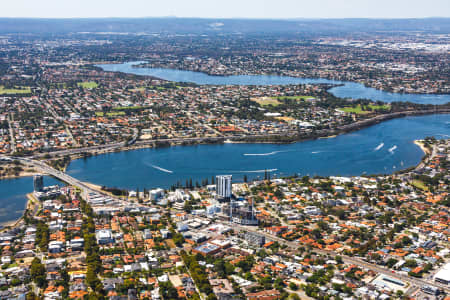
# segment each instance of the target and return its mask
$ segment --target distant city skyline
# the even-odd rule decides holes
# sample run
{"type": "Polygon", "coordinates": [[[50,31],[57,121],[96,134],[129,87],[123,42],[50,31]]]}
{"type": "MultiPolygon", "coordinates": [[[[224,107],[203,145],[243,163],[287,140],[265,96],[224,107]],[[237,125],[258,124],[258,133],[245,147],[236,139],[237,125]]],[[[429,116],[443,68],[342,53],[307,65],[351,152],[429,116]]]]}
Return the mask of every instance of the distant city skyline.
{"type": "Polygon", "coordinates": [[[125,2],[120,0],[79,0],[75,1],[63,0],[17,0],[13,1],[5,1],[2,6],[0,17],[58,18],[131,17],[165,17],[169,16],[178,17],[221,18],[260,18],[281,19],[304,18],[415,18],[438,17],[450,17],[450,0],[430,0],[425,2],[420,0],[324,0],[307,1],[301,0],[229,0],[225,1],[213,0],[167,0],[163,1],[141,0],[129,0],[125,2]]]}

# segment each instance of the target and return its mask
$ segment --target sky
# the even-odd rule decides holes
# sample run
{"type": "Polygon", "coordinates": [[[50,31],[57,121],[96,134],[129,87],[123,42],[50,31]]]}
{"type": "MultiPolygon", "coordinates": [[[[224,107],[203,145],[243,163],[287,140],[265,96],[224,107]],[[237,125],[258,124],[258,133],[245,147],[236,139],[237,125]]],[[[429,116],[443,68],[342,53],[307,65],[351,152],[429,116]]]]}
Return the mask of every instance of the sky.
{"type": "Polygon", "coordinates": [[[223,18],[273,18],[277,19],[292,18],[413,18],[436,17],[450,17],[450,0],[309,0],[3,0],[0,17],[66,18],[113,17],[163,17],[167,16],[178,17],[223,18]]]}

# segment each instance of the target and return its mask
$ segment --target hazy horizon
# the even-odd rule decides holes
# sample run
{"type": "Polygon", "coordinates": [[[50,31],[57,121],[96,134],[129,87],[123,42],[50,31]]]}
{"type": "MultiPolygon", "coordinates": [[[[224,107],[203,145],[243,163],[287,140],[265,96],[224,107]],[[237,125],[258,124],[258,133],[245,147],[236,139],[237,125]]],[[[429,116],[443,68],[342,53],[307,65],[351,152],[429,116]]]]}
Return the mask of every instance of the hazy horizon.
{"type": "Polygon", "coordinates": [[[73,1],[57,0],[42,0],[38,1],[24,0],[18,0],[4,3],[0,18],[131,18],[193,18],[216,19],[342,19],[350,18],[387,19],[432,18],[450,18],[450,0],[430,0],[426,2],[419,0],[381,0],[377,1],[369,0],[319,0],[315,1],[287,0],[248,0],[244,1],[236,0],[221,1],[195,0],[188,1],[178,0],[167,0],[163,3],[145,0],[130,0],[126,2],[115,0],[97,0],[93,1],[83,0],[73,1]]]}
{"type": "Polygon", "coordinates": [[[0,16],[0,19],[33,19],[40,20],[38,19],[46,20],[44,19],[65,20],[88,19],[158,19],[192,19],[215,20],[252,20],[262,20],[285,21],[320,20],[359,20],[357,19],[366,20],[387,20],[430,19],[450,19],[450,16],[440,16],[418,17],[301,17],[293,18],[259,17],[202,17],[164,16],[139,16],[135,17],[115,16],[93,17],[24,17],[19,16],[13,17],[0,16]]]}

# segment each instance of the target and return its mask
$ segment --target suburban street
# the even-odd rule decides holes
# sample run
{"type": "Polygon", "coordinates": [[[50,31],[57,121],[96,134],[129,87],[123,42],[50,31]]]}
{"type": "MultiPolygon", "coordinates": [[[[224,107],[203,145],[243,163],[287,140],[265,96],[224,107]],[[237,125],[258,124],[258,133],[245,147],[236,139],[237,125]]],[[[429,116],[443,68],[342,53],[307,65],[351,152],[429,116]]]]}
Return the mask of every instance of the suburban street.
{"type": "MultiPolygon", "coordinates": [[[[312,250],[318,254],[334,256],[338,256],[342,257],[343,261],[348,264],[353,264],[373,271],[382,274],[398,279],[405,281],[420,288],[424,286],[429,285],[445,290],[446,292],[450,292],[450,287],[431,281],[429,281],[400,274],[374,264],[366,262],[356,257],[352,257],[344,255],[331,251],[317,249],[312,250]]],[[[257,229],[256,227],[244,226],[237,224],[233,224],[234,230],[241,231],[249,231],[264,235],[268,239],[285,245],[293,249],[297,249],[299,246],[303,246],[297,241],[286,241],[286,240],[262,231],[257,229]]]]}

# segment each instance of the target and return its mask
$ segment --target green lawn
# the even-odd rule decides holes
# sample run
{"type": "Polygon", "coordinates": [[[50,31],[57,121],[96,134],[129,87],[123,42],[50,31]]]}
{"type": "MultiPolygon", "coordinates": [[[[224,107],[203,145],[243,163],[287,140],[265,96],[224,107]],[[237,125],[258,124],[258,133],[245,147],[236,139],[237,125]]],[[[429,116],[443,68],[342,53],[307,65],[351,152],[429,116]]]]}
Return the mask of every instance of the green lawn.
{"type": "Polygon", "coordinates": [[[273,99],[286,100],[297,100],[297,101],[301,100],[305,101],[306,99],[310,99],[310,98],[314,99],[316,98],[311,96],[305,95],[301,95],[303,96],[288,96],[276,97],[272,97],[273,99]]]}
{"type": "Polygon", "coordinates": [[[144,92],[146,88],[144,87],[138,87],[131,90],[133,92],[144,92]]]}
{"type": "MultiPolygon", "coordinates": [[[[108,117],[112,117],[121,116],[125,115],[125,112],[121,111],[117,111],[119,112],[110,112],[106,113],[107,118],[108,117]]],[[[105,116],[104,112],[95,112],[95,114],[97,117],[101,117],[105,116]]]]}
{"type": "Polygon", "coordinates": [[[427,191],[428,191],[428,187],[424,184],[425,183],[419,180],[413,180],[412,183],[412,185],[422,190],[427,191]]]}
{"type": "Polygon", "coordinates": [[[90,82],[81,82],[77,83],[78,86],[83,88],[86,89],[92,89],[98,87],[98,84],[97,83],[93,81],[88,81],[90,82]]]}
{"type": "MultiPolygon", "coordinates": [[[[367,114],[371,112],[372,111],[364,110],[362,109],[361,105],[358,104],[356,107],[343,107],[338,109],[344,112],[360,114],[367,114]]],[[[390,105],[374,105],[370,104],[372,105],[368,105],[372,110],[373,111],[381,109],[390,109],[390,105]]]]}
{"type": "Polygon", "coordinates": [[[10,89],[5,89],[4,86],[0,86],[0,95],[17,94],[27,94],[31,93],[31,88],[29,87],[17,87],[10,89]]]}
{"type": "Polygon", "coordinates": [[[161,91],[167,89],[165,87],[159,86],[154,86],[150,85],[149,87],[148,85],[148,89],[152,89],[161,90],[161,91]]]}
{"type": "Polygon", "coordinates": [[[116,107],[112,109],[115,110],[119,110],[117,111],[128,110],[136,110],[144,108],[141,106],[126,106],[124,107],[116,107]]]}
{"type": "Polygon", "coordinates": [[[275,106],[277,106],[282,103],[281,102],[274,98],[267,97],[263,97],[259,98],[256,98],[251,100],[257,103],[262,106],[266,106],[270,105],[275,106]]]}

